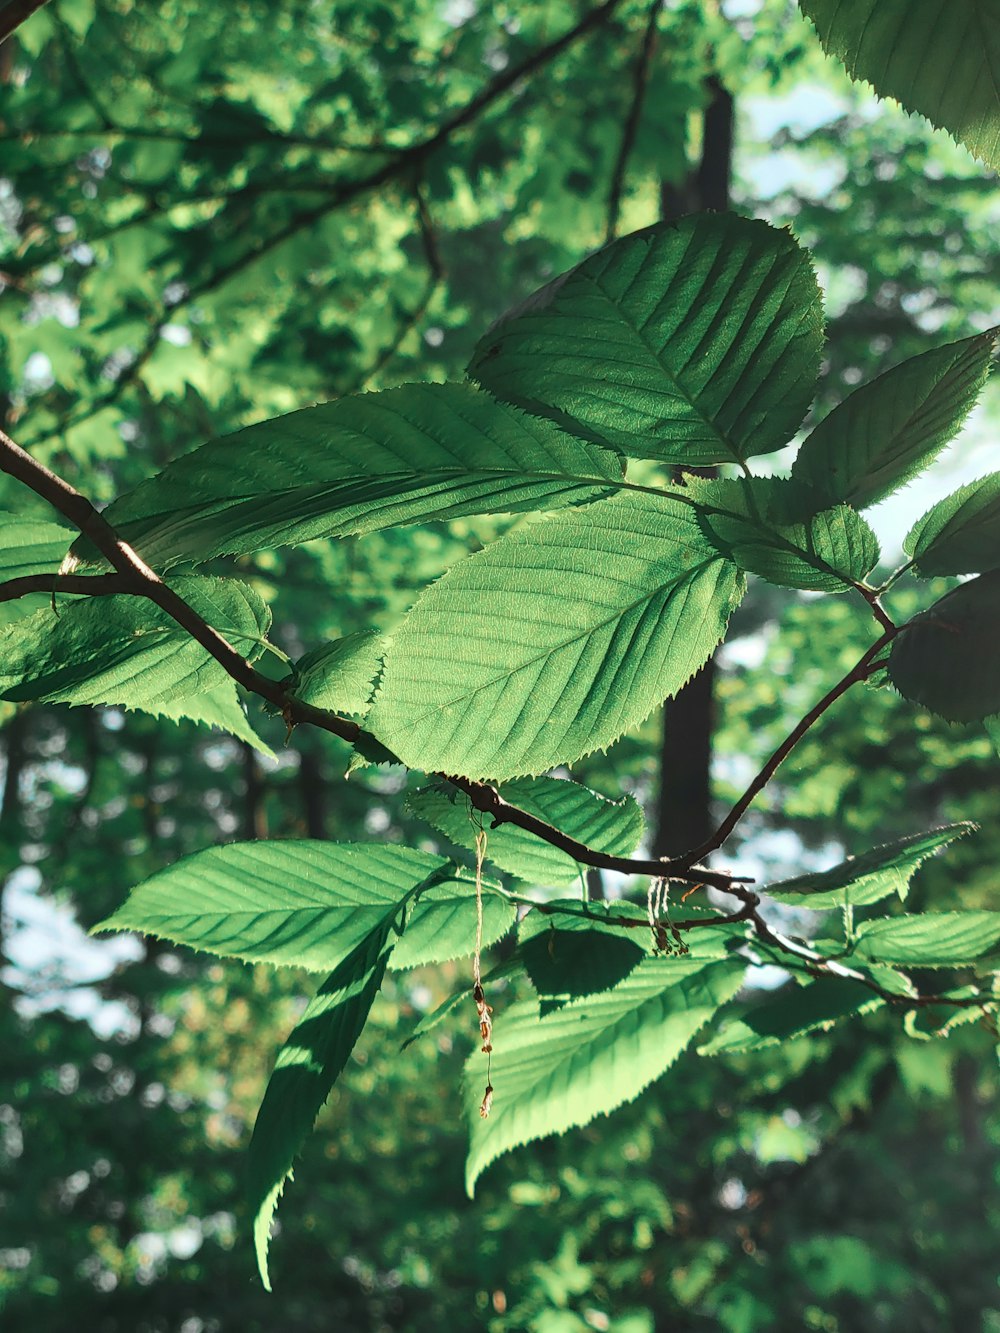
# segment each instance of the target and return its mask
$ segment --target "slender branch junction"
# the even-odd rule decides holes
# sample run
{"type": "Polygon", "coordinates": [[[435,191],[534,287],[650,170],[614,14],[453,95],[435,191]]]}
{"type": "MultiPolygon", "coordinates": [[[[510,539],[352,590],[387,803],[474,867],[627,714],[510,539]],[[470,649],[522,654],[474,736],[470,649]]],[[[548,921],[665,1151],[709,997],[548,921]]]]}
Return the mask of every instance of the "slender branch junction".
{"type": "MultiPolygon", "coordinates": [[[[888,1002],[912,1007],[936,1004],[981,1007],[981,1000],[938,996],[902,997],[881,987],[874,979],[779,933],[760,913],[761,900],[746,878],[702,867],[698,862],[721,847],[775,771],[811,727],[851,686],[865,680],[876,668],[883,650],[899,631],[884,615],[878,617],[885,631],[850,670],[817,703],[778,746],[708,841],[681,857],[661,859],[617,856],[590,847],[506,800],[495,786],[456,775],[441,775],[467,796],[475,809],[491,817],[494,827],[506,823],[522,828],[586,866],[709,887],[736,898],[742,905],[730,914],[673,923],[676,929],[750,922],[760,942],[780,952],[814,975],[833,974],[859,981],[888,1002]]],[[[82,575],[71,573],[14,578],[0,585],[0,602],[39,592],[96,595],[126,594],[146,598],[165,612],[212,656],[235,682],[278,709],[289,727],[310,724],[354,743],[366,737],[358,723],[298,700],[285,684],[261,674],[117,534],[87,497],[42,464],[0,430],[0,469],[30,488],[87,536],[112,566],[113,574],[82,575]]]]}

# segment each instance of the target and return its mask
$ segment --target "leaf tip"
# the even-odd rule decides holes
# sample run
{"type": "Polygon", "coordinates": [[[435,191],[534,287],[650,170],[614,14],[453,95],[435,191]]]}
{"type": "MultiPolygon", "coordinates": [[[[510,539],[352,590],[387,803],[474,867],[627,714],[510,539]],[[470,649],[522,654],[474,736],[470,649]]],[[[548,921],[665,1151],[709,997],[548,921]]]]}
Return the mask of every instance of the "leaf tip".
{"type": "Polygon", "coordinates": [[[261,1201],[256,1210],[253,1226],[253,1239],[258,1271],[262,1285],[268,1293],[272,1292],[268,1261],[271,1226],[272,1219],[286,1180],[291,1179],[291,1171],[279,1183],[271,1188],[261,1201]]]}

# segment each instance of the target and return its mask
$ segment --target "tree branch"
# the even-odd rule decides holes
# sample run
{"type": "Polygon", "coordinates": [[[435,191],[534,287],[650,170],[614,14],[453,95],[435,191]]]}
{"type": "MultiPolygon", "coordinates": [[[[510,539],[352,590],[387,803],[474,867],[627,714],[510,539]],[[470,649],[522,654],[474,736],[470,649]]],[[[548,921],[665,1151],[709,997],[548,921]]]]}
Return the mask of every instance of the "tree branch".
{"type": "Polygon", "coordinates": [[[493,827],[506,823],[512,823],[532,833],[579,862],[603,870],[612,870],[627,874],[640,874],[663,878],[676,878],[728,892],[735,892],[732,886],[749,880],[695,866],[689,858],[671,860],[617,856],[591,848],[567,835],[546,822],[507,802],[495,787],[457,775],[445,775],[447,781],[467,794],[475,808],[493,819],[493,827]]]}
{"type": "MultiPolygon", "coordinates": [[[[0,469],[34,491],[86,535],[114,567],[115,574],[84,576],[66,574],[27,576],[0,584],[0,601],[32,592],[59,590],[94,595],[123,594],[144,597],[161,608],[184,629],[245,689],[267,700],[280,711],[289,727],[308,723],[355,743],[365,735],[357,723],[304,703],[289,692],[287,685],[262,675],[145,563],[139,554],[118,536],[85,495],[30,456],[0,429],[0,469]]],[[[511,822],[587,866],[711,886],[738,899],[743,906],[733,913],[663,924],[676,932],[704,926],[749,922],[762,944],[800,961],[811,975],[832,974],[860,982],[889,1003],[910,1008],[938,1005],[989,1010],[989,1002],[981,997],[901,996],[882,987],[865,973],[787,937],[770,926],[760,912],[760,895],[747,886],[749,880],[694,865],[699,852],[674,860],[619,857],[591,848],[505,800],[494,786],[458,776],[441,776],[468,796],[475,808],[492,817],[494,826],[511,822]]],[[[891,630],[869,648],[853,669],[812,709],[775,752],[721,826],[710,847],[699,854],[719,847],[759,790],[805,731],[852,684],[867,677],[879,652],[898,631],[891,630]]],[[[544,912],[547,905],[532,903],[544,912]]]]}
{"type": "Polygon", "coordinates": [[[899,631],[892,622],[878,640],[872,644],[855,665],[799,722],[771,755],[715,832],[706,842],[678,859],[680,865],[693,865],[723,845],[755,798],[770,780],[779,766],[814,724],[851,686],[864,680],[874,671],[876,658],[899,631]]]}
{"type": "Polygon", "coordinates": [[[441,259],[436,231],[426,198],[419,181],[414,184],[414,199],[421,242],[427,271],[423,291],[412,309],[404,314],[392,338],[379,352],[372,364],[360,371],[350,383],[345,392],[354,393],[362,389],[392,361],[408,336],[422,320],[435,294],[444,280],[445,272],[441,259]]]}
{"type": "Polygon", "coordinates": [[[632,99],[622,134],[622,139],[612,175],[608,201],[605,245],[615,239],[620,212],[620,207],[628,161],[634,147],[656,44],[658,16],[662,8],[662,0],[653,0],[649,10],[648,18],[635,68],[632,99]]]}
{"type": "MultiPolygon", "coordinates": [[[[358,723],[299,701],[285,684],[262,675],[151,568],[132,547],[121,539],[86,497],[31,456],[0,430],[0,469],[27,486],[67,518],[90,539],[116,571],[117,583],[113,590],[147,598],[163,610],[195,639],[239,685],[277,708],[289,726],[308,723],[354,743],[365,737],[358,723]]],[[[687,859],[683,865],[676,862],[612,856],[590,848],[504,800],[493,786],[452,776],[446,779],[469,796],[476,808],[493,816],[495,823],[514,823],[585,864],[629,874],[644,874],[677,879],[730,892],[738,879],[724,872],[703,870],[687,859]]],[[[81,585],[96,582],[98,577],[75,577],[72,591],[91,591],[81,585]]],[[[41,590],[32,583],[30,591],[41,590]]],[[[45,576],[66,579],[66,575],[45,576]]]]}
{"type": "Polygon", "coordinates": [[[35,12],[45,4],[47,0],[8,0],[7,4],[0,8],[0,45],[35,12]]]}
{"type": "Polygon", "coordinates": [[[27,595],[41,593],[54,594],[58,592],[96,596],[111,595],[130,592],[134,590],[127,580],[117,573],[91,576],[79,575],[41,574],[21,576],[0,583],[0,603],[16,600],[27,595]]]}

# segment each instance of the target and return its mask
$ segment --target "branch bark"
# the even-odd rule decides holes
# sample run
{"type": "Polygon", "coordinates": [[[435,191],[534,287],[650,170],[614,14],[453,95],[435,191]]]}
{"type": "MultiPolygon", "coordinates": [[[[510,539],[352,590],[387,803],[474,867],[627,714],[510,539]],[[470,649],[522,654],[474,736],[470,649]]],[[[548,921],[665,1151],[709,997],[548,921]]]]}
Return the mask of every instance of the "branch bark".
{"type": "Polygon", "coordinates": [[[45,4],[48,0],[10,0],[7,4],[0,8],[0,45],[13,34],[27,19],[45,4]]]}

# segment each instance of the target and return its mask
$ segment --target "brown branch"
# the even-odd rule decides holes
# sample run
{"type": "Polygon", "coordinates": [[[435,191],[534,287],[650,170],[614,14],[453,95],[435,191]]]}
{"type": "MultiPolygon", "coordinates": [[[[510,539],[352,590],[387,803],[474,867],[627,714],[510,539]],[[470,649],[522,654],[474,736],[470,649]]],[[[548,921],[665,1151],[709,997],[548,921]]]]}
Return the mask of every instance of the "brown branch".
{"type": "Polygon", "coordinates": [[[142,596],[156,604],[195,639],[240,686],[262,697],[282,711],[289,725],[299,722],[310,722],[349,740],[356,740],[360,732],[357,724],[294,700],[282,685],[260,673],[145,563],[135,550],[122,540],[84,495],[32,457],[0,430],[0,469],[22,482],[66,517],[99,549],[120,577],[120,590],[142,596]]]}
{"type": "MultiPolygon", "coordinates": [[[[960,1008],[981,1008],[985,1012],[993,997],[976,996],[960,997],[935,994],[927,995],[902,995],[884,988],[868,974],[786,936],[769,925],[755,906],[749,915],[759,940],[786,954],[803,960],[807,972],[813,976],[831,975],[859,982],[888,1003],[906,1008],[918,1008],[939,1005],[960,1008]]],[[[759,902],[758,894],[749,895],[759,902]]]]}
{"type": "Polygon", "coordinates": [[[628,114],[622,133],[622,139],[612,175],[608,201],[605,243],[610,243],[616,236],[627,165],[635,144],[656,45],[658,16],[662,8],[662,0],[653,0],[649,13],[634,73],[633,92],[628,114]]]}
{"type": "MultiPolygon", "coordinates": [[[[195,639],[241,687],[263,698],[279,710],[288,725],[311,724],[354,743],[364,737],[359,724],[302,702],[284,684],[261,674],[152,569],[130,545],[123,541],[84,495],[32,457],[0,430],[0,468],[43,498],[87,536],[117,572],[116,591],[147,598],[163,610],[195,639]]],[[[732,892],[733,876],[673,862],[611,856],[590,848],[504,800],[493,786],[458,777],[447,779],[468,794],[477,808],[494,816],[495,822],[516,824],[571,855],[583,864],[629,873],[678,878],[732,892]]],[[[77,579],[72,590],[88,592],[81,584],[96,583],[99,577],[77,579]]]]}
{"type": "MultiPolygon", "coordinates": [[[[86,497],[29,455],[0,429],[0,469],[32,490],[77,526],[112,564],[116,574],[92,576],[48,575],[9,580],[0,590],[19,585],[23,592],[51,591],[55,583],[64,591],[105,594],[114,592],[144,597],[161,608],[222,666],[234,681],[278,708],[289,727],[304,722],[354,742],[365,736],[357,723],[298,701],[285,685],[261,674],[148,566],[134,549],[121,539],[86,497]]],[[[593,849],[506,801],[495,787],[453,775],[446,780],[467,794],[476,809],[493,817],[494,824],[513,823],[586,865],[710,886],[737,898],[743,906],[734,913],[664,924],[676,932],[704,926],[750,922],[762,944],[801,961],[812,975],[831,974],[858,981],[891,1004],[911,1008],[937,1005],[988,1008],[982,997],[901,996],[882,987],[867,974],[785,936],[770,926],[760,913],[760,897],[742,878],[694,866],[690,855],[677,861],[619,857],[593,849]]],[[[875,656],[896,631],[886,633],[804,719],[773,756],[723,825],[734,824],[764,781],[811,723],[856,680],[864,679],[875,656]]],[[[556,910],[544,904],[533,904],[543,911],[556,910]]]]}
{"type": "Polygon", "coordinates": [[[28,18],[45,4],[47,0],[10,0],[7,4],[0,8],[0,45],[13,34],[28,18]]]}
{"type": "Polygon", "coordinates": [[[493,827],[506,823],[512,823],[534,834],[582,864],[626,874],[641,874],[664,878],[676,878],[735,893],[734,884],[751,882],[742,878],[694,866],[688,857],[681,860],[654,859],[618,856],[596,850],[567,835],[546,822],[507,802],[494,786],[456,775],[445,775],[447,781],[468,795],[475,809],[493,818],[493,827]]]}
{"type": "Polygon", "coordinates": [[[882,605],[880,599],[880,590],[874,589],[861,582],[855,582],[852,586],[856,589],[868,604],[875,618],[884,631],[895,632],[895,624],[882,605]]]}
{"type": "Polygon", "coordinates": [[[17,577],[0,583],[0,603],[16,600],[27,595],[40,593],[53,594],[57,592],[98,596],[119,594],[133,591],[132,586],[119,574],[109,574],[90,576],[81,575],[38,574],[17,577]]]}
{"type": "Polygon", "coordinates": [[[392,361],[409,335],[418,325],[423,318],[435,294],[444,280],[445,272],[441,258],[436,231],[426,198],[419,182],[414,186],[414,199],[420,236],[426,267],[426,277],[423,291],[412,309],[404,313],[392,338],[380,351],[372,363],[357,374],[347,387],[345,393],[355,393],[362,389],[392,361]]]}
{"type": "Polygon", "coordinates": [[[890,624],[883,634],[863,655],[855,665],[799,722],[771,755],[715,832],[707,841],[678,859],[678,865],[692,866],[714,851],[722,847],[756,797],[764,788],[780,765],[819,718],[852,686],[868,678],[876,668],[876,658],[899,631],[895,625],[890,624]]]}

